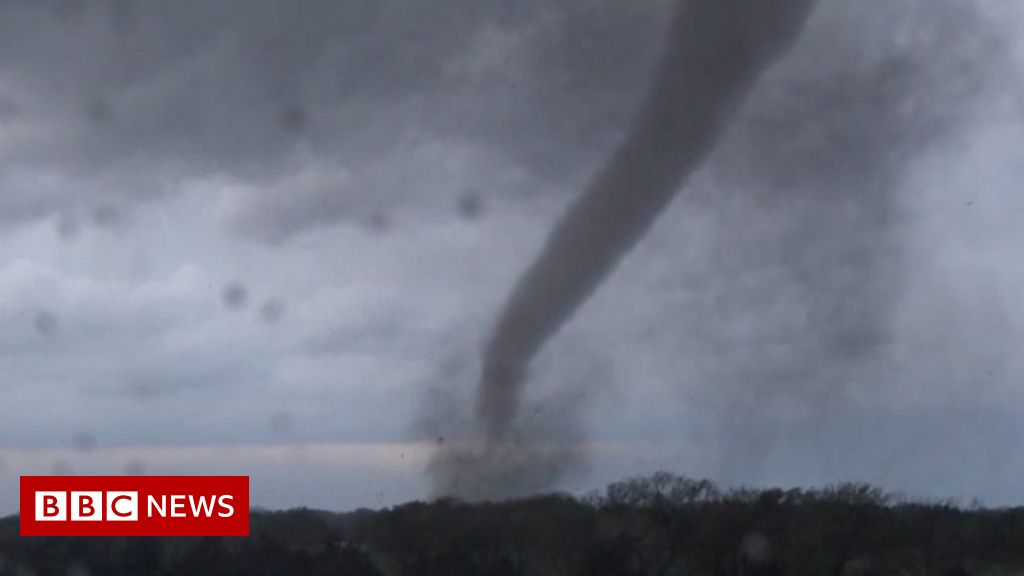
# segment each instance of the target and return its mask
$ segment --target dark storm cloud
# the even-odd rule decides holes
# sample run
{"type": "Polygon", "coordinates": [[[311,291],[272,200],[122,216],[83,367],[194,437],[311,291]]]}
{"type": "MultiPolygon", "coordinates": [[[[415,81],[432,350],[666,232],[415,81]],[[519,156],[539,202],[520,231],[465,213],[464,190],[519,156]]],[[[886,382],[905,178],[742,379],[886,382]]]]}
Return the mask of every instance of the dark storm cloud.
{"type": "MultiPolygon", "coordinates": [[[[402,143],[413,139],[463,143],[501,155],[505,170],[522,169],[564,191],[578,184],[625,128],[647,84],[670,7],[665,2],[511,2],[493,6],[461,0],[450,0],[425,6],[398,1],[310,2],[300,7],[278,1],[140,3],[98,2],[77,4],[9,0],[0,5],[0,93],[9,140],[0,150],[3,220],[36,218],[58,209],[90,216],[97,205],[111,206],[179,193],[182,181],[227,174],[249,190],[229,216],[228,224],[254,238],[276,240],[346,218],[367,219],[377,196],[389,196],[378,208],[421,196],[414,174],[396,192],[381,182],[381,160],[394,167],[413,162],[402,143]]],[[[833,4],[851,16],[834,28],[867,29],[866,15],[904,12],[900,21],[937,19],[953,5],[943,1],[929,14],[911,14],[921,2],[906,0],[898,8],[833,4]]],[[[859,67],[857,38],[839,36],[845,55],[823,45],[821,69],[859,67]]],[[[842,93],[850,80],[852,101],[865,72],[901,78],[898,61],[884,71],[851,71],[852,79],[834,72],[833,92],[842,93]]],[[[473,184],[501,194],[531,194],[552,186],[490,188],[482,175],[473,184]]],[[[883,33],[870,41],[893,44],[883,33]]]]}
{"type": "Polygon", "coordinates": [[[4,218],[31,218],[81,200],[82,194],[122,202],[176,193],[176,182],[205,175],[226,173],[261,186],[264,178],[278,178],[298,148],[310,151],[316,161],[354,163],[368,155],[379,154],[403,134],[403,109],[441,76],[446,61],[466,47],[483,14],[477,2],[449,2],[428,7],[399,2],[313,2],[299,6],[281,2],[139,2],[126,9],[124,2],[89,2],[71,9],[66,2],[6,2],[0,5],[0,90],[9,140],[0,152],[5,171],[4,218]],[[53,188],[16,180],[21,171],[45,172],[53,188]],[[127,177],[145,171],[150,178],[127,177]]]}
{"type": "MultiPolygon", "coordinates": [[[[663,2],[511,2],[491,5],[463,0],[448,0],[427,6],[400,1],[308,2],[299,6],[278,1],[180,2],[33,2],[10,0],[0,4],[0,91],[9,140],[0,149],[3,220],[34,219],[57,210],[89,219],[97,205],[114,207],[178,194],[183,184],[207,177],[225,177],[247,191],[229,215],[227,224],[253,238],[274,241],[347,218],[364,219],[374,210],[423,196],[418,183],[431,174],[413,173],[394,183],[387,172],[406,164],[417,165],[419,147],[407,144],[466,146],[501,158],[498,167],[468,183],[490,194],[534,194],[551,186],[493,187],[497,172],[522,170],[550,183],[575,182],[606,147],[610,136],[621,131],[645,85],[667,11],[663,2]],[[347,173],[348,182],[335,182],[335,173],[347,173]]],[[[437,170],[439,159],[419,171],[437,170]]]]}

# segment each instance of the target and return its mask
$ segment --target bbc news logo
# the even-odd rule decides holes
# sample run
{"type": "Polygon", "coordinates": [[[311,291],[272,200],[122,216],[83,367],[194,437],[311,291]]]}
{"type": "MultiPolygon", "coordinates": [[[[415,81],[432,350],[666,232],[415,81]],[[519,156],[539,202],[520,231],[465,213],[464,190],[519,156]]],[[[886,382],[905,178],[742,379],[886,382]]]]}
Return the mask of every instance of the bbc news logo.
{"type": "Polygon", "coordinates": [[[21,476],[20,481],[20,535],[25,536],[249,536],[249,478],[241,476],[21,476]]]}

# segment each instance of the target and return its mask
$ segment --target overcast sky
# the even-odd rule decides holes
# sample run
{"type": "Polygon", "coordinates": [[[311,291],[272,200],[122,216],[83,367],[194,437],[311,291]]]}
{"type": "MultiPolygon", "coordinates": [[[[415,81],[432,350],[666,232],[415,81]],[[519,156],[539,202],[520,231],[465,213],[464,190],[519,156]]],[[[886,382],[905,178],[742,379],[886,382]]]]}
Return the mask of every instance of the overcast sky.
{"type": "MultiPolygon", "coordinates": [[[[657,56],[670,5],[660,0],[401,1],[2,0],[0,15],[0,513],[15,512],[18,475],[60,473],[239,473],[252,475],[254,504],[342,509],[428,496],[425,466],[432,446],[468,416],[481,344],[514,282],[563,208],[627,127],[657,56]]],[[[580,490],[659,468],[731,484],[813,485],[843,480],[865,481],[908,494],[1010,504],[1024,503],[1024,353],[1024,201],[1023,46],[1024,3],[953,0],[823,0],[791,55],[764,76],[717,150],[619,270],[538,358],[530,385],[540,419],[578,418],[590,460],[557,487],[580,490]]]]}

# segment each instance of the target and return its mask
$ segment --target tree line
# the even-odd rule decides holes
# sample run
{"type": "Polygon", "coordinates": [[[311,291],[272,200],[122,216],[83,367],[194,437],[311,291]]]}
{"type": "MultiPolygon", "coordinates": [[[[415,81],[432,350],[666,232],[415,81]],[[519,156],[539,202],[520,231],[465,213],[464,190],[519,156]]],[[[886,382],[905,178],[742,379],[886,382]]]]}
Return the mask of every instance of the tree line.
{"type": "Polygon", "coordinates": [[[868,485],[846,484],[817,489],[723,489],[710,482],[663,472],[610,484],[605,490],[582,497],[554,494],[507,502],[469,503],[451,499],[409,503],[389,508],[338,513],[311,510],[253,511],[249,538],[20,538],[16,516],[0,520],[0,574],[72,575],[271,574],[437,576],[479,575],[626,576],[706,575],[711,576],[827,575],[846,576],[894,574],[950,576],[1012,574],[1024,570],[1024,508],[987,509],[961,507],[952,502],[924,502],[896,498],[868,485]]]}

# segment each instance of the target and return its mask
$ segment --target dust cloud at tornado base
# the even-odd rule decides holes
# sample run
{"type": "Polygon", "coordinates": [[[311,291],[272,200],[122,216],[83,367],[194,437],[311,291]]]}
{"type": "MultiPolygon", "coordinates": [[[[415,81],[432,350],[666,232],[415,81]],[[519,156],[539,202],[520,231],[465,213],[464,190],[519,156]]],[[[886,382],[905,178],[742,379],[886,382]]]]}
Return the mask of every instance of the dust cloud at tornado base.
{"type": "MultiPolygon", "coordinates": [[[[778,62],[813,2],[790,2],[787,9],[729,23],[746,2],[681,4],[654,86],[620,146],[550,235],[541,255],[516,285],[478,361],[471,352],[439,369],[418,430],[443,430],[430,470],[436,493],[471,498],[501,498],[549,489],[586,466],[586,436],[578,416],[592,396],[609,386],[610,371],[596,350],[531,364],[533,357],[601,283],[680,190],[678,204],[711,213],[715,223],[704,248],[706,265],[695,269],[683,291],[692,303],[677,318],[694,332],[684,344],[698,360],[693,369],[717,393],[708,408],[723,412],[718,441],[728,449],[720,474],[726,478],[744,477],[757,468],[774,435],[766,420],[775,400],[798,397],[824,415],[847,388],[884,364],[893,313],[902,287],[901,188],[905,166],[932,143],[955,131],[975,87],[988,79],[987,57],[995,48],[972,4],[912,1],[890,6],[822,2],[790,52],[778,62]],[[720,72],[696,89],[688,80],[708,63],[720,72]],[[730,30],[755,52],[721,50],[730,30]],[[445,390],[480,382],[477,398],[445,390]],[[678,33],[698,18],[715,23],[692,34],[678,33]]],[[[542,357],[562,354],[564,347],[557,345],[542,357]]]]}

